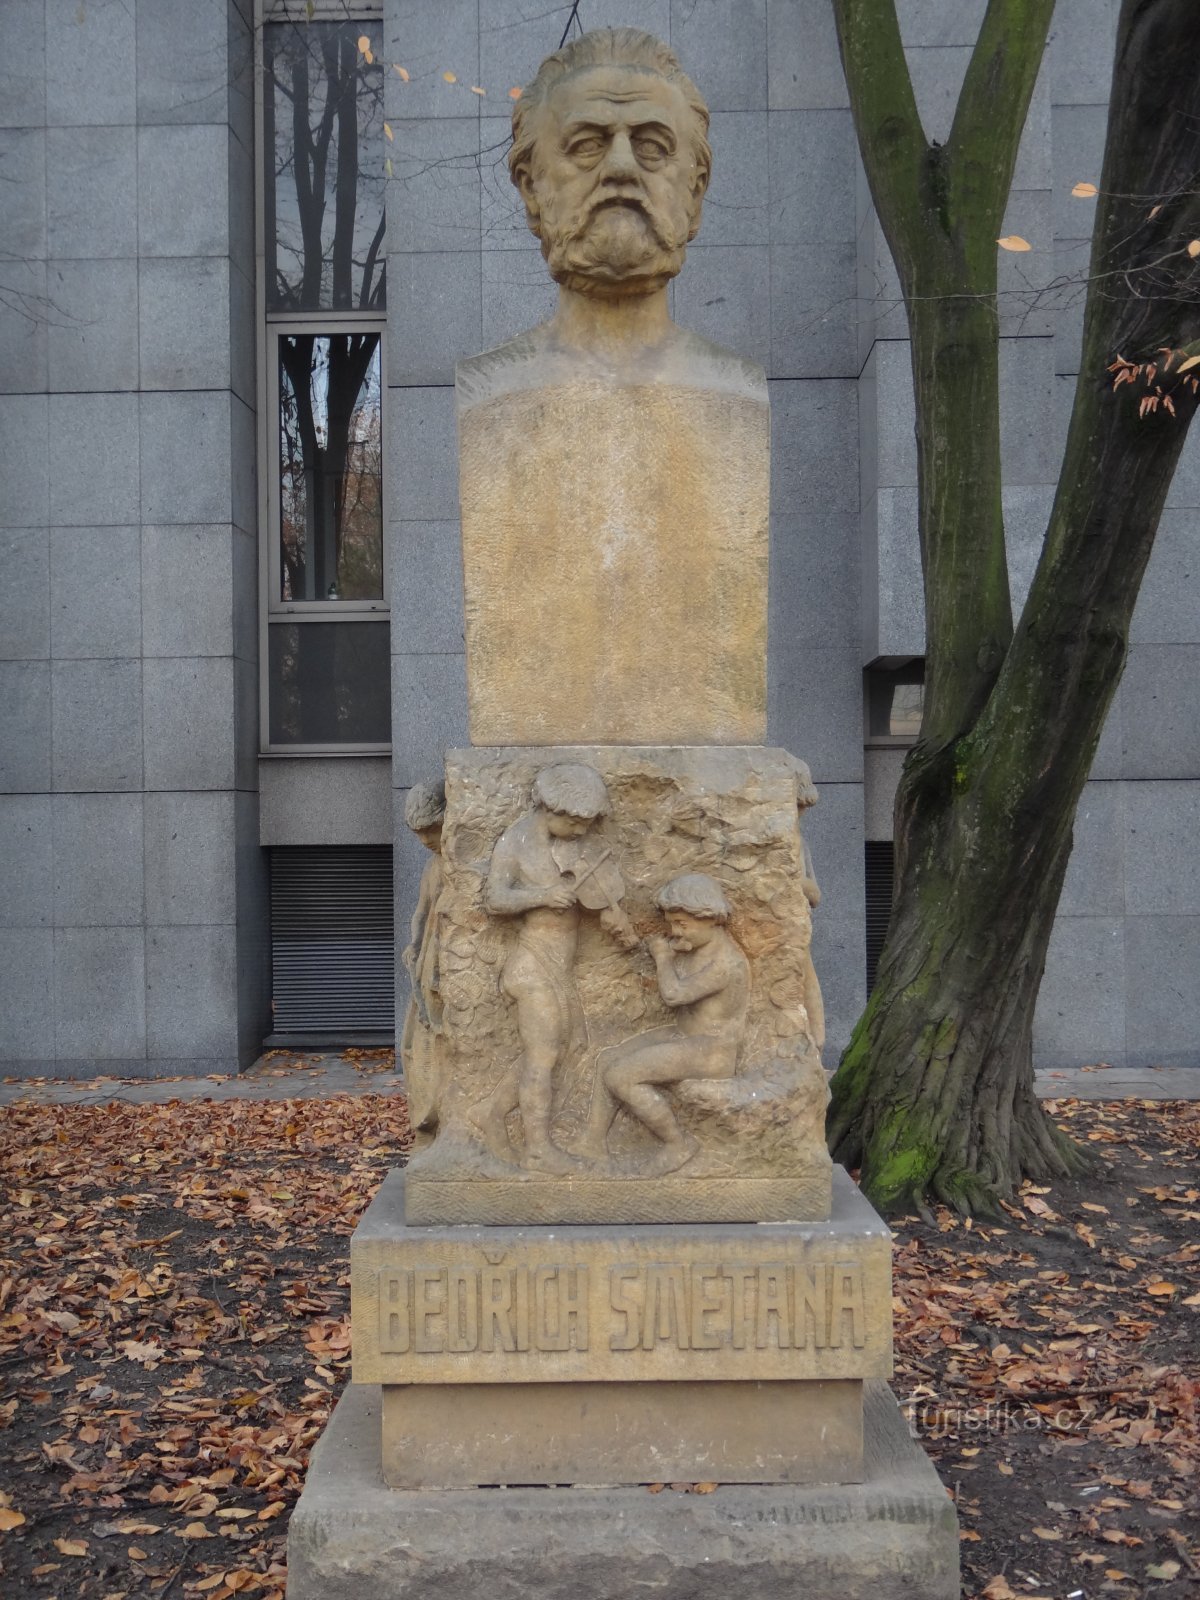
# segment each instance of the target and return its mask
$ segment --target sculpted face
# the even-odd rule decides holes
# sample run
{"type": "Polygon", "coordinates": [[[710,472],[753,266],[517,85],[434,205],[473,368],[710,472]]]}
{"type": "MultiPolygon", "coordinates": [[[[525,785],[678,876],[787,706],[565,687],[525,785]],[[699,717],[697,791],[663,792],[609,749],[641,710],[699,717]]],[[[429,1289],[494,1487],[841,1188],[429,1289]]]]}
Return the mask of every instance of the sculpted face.
{"type": "Polygon", "coordinates": [[[656,72],[621,66],[596,66],[570,74],[554,86],[540,111],[531,163],[518,180],[533,229],[538,235],[553,278],[571,288],[599,295],[645,294],[659,288],[681,269],[686,245],[699,229],[701,203],[709,173],[698,164],[692,126],[693,116],[679,88],[656,72]]]}
{"type": "Polygon", "coordinates": [[[704,948],[715,936],[718,924],[710,918],[702,918],[681,910],[671,909],[664,914],[668,929],[668,942],[675,951],[682,953],[704,948]]]}

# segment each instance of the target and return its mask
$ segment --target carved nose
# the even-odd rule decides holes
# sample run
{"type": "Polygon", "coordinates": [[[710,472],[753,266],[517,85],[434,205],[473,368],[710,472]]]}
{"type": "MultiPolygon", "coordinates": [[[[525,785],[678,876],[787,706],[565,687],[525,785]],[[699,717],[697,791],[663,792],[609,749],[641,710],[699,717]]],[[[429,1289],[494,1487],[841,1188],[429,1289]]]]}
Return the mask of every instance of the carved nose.
{"type": "Polygon", "coordinates": [[[609,146],[605,167],[605,175],[609,178],[625,178],[637,175],[639,169],[628,135],[622,131],[618,131],[614,135],[609,146]]]}

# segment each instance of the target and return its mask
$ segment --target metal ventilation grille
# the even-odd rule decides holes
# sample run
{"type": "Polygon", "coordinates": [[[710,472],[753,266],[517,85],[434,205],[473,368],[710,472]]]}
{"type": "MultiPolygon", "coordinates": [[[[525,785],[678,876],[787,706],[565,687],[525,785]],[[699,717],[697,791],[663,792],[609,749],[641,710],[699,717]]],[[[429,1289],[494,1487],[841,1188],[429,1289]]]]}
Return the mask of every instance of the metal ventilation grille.
{"type": "Polygon", "coordinates": [[[868,994],[873,989],[879,960],[885,940],[891,915],[893,894],[894,845],[892,840],[882,841],[869,841],[865,842],[866,930],[866,973],[868,994]]]}
{"type": "Polygon", "coordinates": [[[271,888],[274,1033],[351,1034],[394,1031],[394,926],[391,848],[384,846],[277,847],[271,851],[271,888]]]}

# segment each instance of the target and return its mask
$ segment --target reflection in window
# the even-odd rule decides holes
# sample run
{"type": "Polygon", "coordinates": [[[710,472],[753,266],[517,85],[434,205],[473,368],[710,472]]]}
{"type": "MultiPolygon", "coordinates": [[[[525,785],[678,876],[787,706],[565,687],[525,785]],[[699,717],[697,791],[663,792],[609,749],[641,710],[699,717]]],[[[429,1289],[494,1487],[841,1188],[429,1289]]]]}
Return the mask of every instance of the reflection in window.
{"type": "Polygon", "coordinates": [[[918,659],[896,669],[872,668],[867,671],[868,721],[868,738],[913,742],[920,736],[924,701],[924,660],[918,659]]]}
{"type": "Polygon", "coordinates": [[[382,599],[383,593],[383,558],[381,476],[380,338],[376,331],[356,334],[286,334],[279,338],[280,431],[279,436],[281,601],[382,599]]]}
{"type": "Polygon", "coordinates": [[[274,746],[341,744],[386,744],[390,739],[390,646],[388,622],[326,622],[312,620],[269,624],[269,741],[274,746]]]}
{"type": "Polygon", "coordinates": [[[357,46],[362,24],[292,22],[269,25],[264,31],[266,78],[264,106],[267,165],[266,291],[268,312],[338,309],[379,310],[385,305],[383,126],[383,70],[378,58],[369,63],[357,46]]]}

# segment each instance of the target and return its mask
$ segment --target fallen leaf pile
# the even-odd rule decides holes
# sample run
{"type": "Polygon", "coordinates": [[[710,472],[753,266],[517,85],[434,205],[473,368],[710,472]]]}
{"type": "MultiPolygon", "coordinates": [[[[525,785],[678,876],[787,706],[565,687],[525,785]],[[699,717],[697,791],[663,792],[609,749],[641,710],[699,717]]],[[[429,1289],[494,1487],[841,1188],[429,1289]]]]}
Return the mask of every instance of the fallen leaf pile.
{"type": "MultiPolygon", "coordinates": [[[[348,1238],[379,1182],[401,1158],[408,1138],[404,1099],[395,1093],[297,1101],[88,1106],[22,1105],[0,1112],[0,1171],[7,1225],[0,1246],[0,1592],[48,1600],[284,1598],[286,1521],[303,1484],[309,1453],[349,1372],[348,1238]]],[[[1196,1357],[1200,1310],[1200,1106],[1144,1102],[1060,1103],[1055,1110],[1069,1133],[1103,1152],[1111,1167],[1081,1183],[1027,1186],[999,1225],[938,1215],[935,1229],[913,1220],[896,1226],[896,1393],[958,1506],[968,1596],[1200,1597],[1200,1372],[1196,1357]]],[[[717,1483],[665,1485],[676,1492],[721,1493],[717,1483]]]]}

